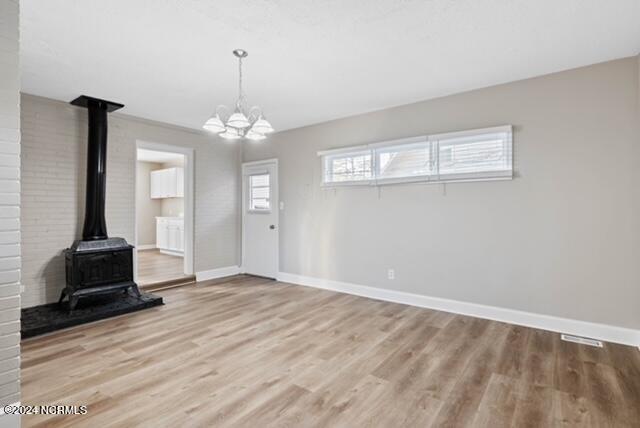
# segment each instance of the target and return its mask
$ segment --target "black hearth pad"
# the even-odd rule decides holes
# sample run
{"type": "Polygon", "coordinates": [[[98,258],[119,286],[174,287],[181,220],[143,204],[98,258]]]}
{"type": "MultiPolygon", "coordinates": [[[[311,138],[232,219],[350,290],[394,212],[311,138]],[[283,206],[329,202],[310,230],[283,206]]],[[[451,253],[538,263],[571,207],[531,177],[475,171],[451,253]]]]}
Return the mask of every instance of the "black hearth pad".
{"type": "Polygon", "coordinates": [[[140,298],[130,295],[104,295],[90,296],[81,298],[72,314],[68,314],[68,302],[62,304],[54,303],[21,309],[21,331],[23,339],[86,323],[116,316],[149,308],[156,306],[163,305],[163,298],[146,292],[142,294],[140,298]]]}

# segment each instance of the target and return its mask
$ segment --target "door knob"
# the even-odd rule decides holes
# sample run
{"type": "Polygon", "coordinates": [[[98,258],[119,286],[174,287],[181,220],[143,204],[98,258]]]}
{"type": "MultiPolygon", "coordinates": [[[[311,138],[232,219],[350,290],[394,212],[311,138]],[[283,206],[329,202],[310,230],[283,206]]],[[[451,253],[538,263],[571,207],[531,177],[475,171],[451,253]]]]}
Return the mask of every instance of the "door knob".
{"type": "Polygon", "coordinates": [[[275,228],[275,225],[271,225],[268,227],[272,230],[276,229],[275,228]]]}

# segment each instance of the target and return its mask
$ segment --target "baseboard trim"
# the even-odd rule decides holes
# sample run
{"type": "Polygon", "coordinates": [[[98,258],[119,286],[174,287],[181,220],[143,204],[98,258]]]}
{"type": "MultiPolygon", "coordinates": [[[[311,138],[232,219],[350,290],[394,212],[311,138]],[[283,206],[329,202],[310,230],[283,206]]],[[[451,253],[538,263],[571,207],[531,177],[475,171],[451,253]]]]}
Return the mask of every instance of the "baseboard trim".
{"type": "Polygon", "coordinates": [[[240,273],[240,266],[229,266],[205,271],[196,272],[196,281],[202,281],[236,275],[240,273]]]}
{"type": "Polygon", "coordinates": [[[196,281],[196,275],[186,275],[182,277],[170,280],[160,281],[153,283],[141,285],[139,283],[139,288],[143,291],[152,293],[168,289],[194,284],[196,281]]]}
{"type": "Polygon", "coordinates": [[[385,301],[438,310],[535,328],[560,333],[564,333],[633,346],[640,346],[640,331],[633,329],[533,313],[510,309],[442,298],[434,297],[331,280],[294,274],[279,271],[278,276],[279,281],[365,297],[385,301]]]}
{"type": "Polygon", "coordinates": [[[160,249],[160,253],[163,254],[179,257],[184,257],[184,252],[182,251],[176,251],[165,249],[160,249]]]}
{"type": "Polygon", "coordinates": [[[148,250],[155,249],[157,248],[155,244],[147,244],[143,245],[138,245],[136,248],[139,250],[148,250]]]}

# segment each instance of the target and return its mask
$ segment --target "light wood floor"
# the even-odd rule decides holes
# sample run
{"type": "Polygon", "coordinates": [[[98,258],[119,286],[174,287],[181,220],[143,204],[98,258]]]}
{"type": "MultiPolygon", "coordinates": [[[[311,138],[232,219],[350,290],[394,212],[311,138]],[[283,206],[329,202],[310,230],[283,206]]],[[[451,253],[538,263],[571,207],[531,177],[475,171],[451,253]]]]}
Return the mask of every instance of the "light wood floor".
{"type": "Polygon", "coordinates": [[[22,345],[22,404],[87,404],[87,416],[31,416],[23,418],[23,426],[124,427],[259,427],[266,426],[289,427],[418,427],[433,426],[452,427],[637,426],[640,419],[640,352],[635,348],[610,344],[601,349],[560,341],[557,334],[522,327],[248,277],[239,277],[229,280],[203,283],[163,292],[165,306],[24,341],[22,345]]]}
{"type": "Polygon", "coordinates": [[[138,258],[138,272],[137,283],[142,287],[161,282],[188,277],[184,273],[184,258],[160,253],[160,250],[138,250],[137,254],[138,258]]]}

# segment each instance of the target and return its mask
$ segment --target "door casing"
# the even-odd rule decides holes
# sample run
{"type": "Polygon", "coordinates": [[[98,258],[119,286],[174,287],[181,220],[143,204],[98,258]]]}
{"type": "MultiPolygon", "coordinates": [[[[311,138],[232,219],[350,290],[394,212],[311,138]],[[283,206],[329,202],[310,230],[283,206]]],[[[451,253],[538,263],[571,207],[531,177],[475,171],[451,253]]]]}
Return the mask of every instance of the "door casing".
{"type": "MultiPolygon", "coordinates": [[[[195,270],[194,268],[195,254],[194,248],[195,238],[195,175],[194,171],[195,165],[195,152],[193,148],[141,140],[136,140],[136,155],[139,148],[180,154],[185,156],[184,175],[184,260],[183,268],[185,275],[193,275],[195,270]]],[[[134,156],[134,215],[133,219],[134,225],[134,244],[137,249],[137,199],[135,195],[136,191],[135,181],[137,176],[137,156],[134,156]]],[[[134,251],[134,281],[137,280],[138,268],[137,255],[137,251],[134,251]]]]}
{"type": "Polygon", "coordinates": [[[275,203],[272,204],[272,209],[275,213],[275,225],[276,229],[275,246],[275,280],[279,273],[279,236],[280,232],[279,219],[280,206],[279,197],[279,170],[277,158],[263,160],[243,163],[241,171],[241,182],[242,190],[241,194],[242,226],[241,264],[240,269],[240,273],[246,273],[246,261],[247,235],[246,231],[247,199],[247,177],[246,170],[251,167],[273,165],[275,170],[274,175],[275,180],[272,188],[271,200],[275,203]]]}

